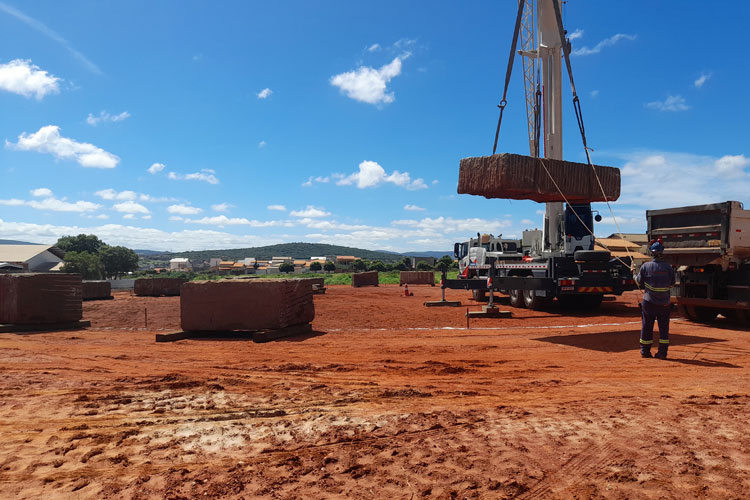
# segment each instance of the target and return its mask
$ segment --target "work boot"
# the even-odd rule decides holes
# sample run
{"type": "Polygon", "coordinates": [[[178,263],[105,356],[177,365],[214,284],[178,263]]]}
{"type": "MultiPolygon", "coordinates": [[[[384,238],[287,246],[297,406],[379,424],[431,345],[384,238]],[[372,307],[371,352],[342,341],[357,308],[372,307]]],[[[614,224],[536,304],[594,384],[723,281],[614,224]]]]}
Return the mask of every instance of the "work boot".
{"type": "Polygon", "coordinates": [[[658,359],[662,359],[662,360],[667,358],[667,350],[665,347],[664,349],[660,348],[654,357],[658,359]]]}
{"type": "Polygon", "coordinates": [[[652,358],[650,347],[644,346],[642,344],[641,349],[641,357],[644,358],[652,358]]]}

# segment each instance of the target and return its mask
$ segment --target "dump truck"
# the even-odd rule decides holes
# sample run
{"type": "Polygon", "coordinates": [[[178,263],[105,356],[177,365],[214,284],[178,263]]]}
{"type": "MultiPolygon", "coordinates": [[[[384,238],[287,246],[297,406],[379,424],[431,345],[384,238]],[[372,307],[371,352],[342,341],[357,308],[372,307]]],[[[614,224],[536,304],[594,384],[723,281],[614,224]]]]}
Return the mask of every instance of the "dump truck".
{"type": "Polygon", "coordinates": [[[647,211],[647,233],[650,240],[660,240],[665,248],[663,258],[676,269],[677,283],[672,290],[672,299],[683,317],[700,322],[710,322],[720,314],[750,325],[750,210],[745,210],[742,203],[735,201],[717,203],[647,211]]]}

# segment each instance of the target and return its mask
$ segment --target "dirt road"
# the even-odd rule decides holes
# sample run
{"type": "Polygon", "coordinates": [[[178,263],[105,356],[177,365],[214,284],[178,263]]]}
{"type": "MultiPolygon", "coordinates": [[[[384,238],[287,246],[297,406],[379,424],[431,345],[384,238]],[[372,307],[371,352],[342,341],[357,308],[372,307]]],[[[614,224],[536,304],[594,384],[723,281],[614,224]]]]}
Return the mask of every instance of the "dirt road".
{"type": "MultiPolygon", "coordinates": [[[[424,308],[422,302],[439,298],[439,287],[410,287],[415,296],[405,298],[397,285],[374,288],[330,287],[325,295],[317,295],[313,334],[260,345],[236,338],[154,343],[154,334],[179,329],[179,297],[139,298],[118,292],[115,300],[84,303],[84,318],[93,321],[88,330],[31,334],[0,334],[0,498],[404,498],[676,498],[746,498],[750,483],[750,436],[747,432],[750,397],[750,333],[723,321],[711,328],[675,319],[669,361],[638,357],[639,314],[634,293],[605,303],[597,314],[562,315],[556,308],[546,312],[513,309],[513,319],[473,319],[466,329],[465,308],[424,308]]],[[[448,291],[448,296],[476,309],[466,292],[448,291]]]]}

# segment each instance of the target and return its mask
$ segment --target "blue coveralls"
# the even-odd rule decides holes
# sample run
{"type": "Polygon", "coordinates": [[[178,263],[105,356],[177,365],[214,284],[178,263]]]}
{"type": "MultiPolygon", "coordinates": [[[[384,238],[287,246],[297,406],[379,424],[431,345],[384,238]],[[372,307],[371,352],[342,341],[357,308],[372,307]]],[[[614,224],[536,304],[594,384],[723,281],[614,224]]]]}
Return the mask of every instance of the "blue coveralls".
{"type": "Polygon", "coordinates": [[[650,350],[653,343],[653,335],[654,321],[658,321],[659,333],[659,342],[658,357],[666,357],[669,344],[670,289],[675,283],[675,274],[671,266],[658,258],[643,264],[635,278],[637,282],[645,288],[644,300],[641,306],[642,318],[642,325],[640,338],[641,354],[650,358],[650,350]]]}

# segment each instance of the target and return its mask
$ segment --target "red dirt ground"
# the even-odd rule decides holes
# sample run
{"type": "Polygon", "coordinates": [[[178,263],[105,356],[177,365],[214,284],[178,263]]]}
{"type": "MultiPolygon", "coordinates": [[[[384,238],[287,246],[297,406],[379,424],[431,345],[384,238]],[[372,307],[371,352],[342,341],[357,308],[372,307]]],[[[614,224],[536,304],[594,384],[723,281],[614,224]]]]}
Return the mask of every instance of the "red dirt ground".
{"type": "MultiPolygon", "coordinates": [[[[410,287],[414,297],[404,297],[402,287],[383,286],[376,288],[329,287],[326,295],[315,295],[314,333],[260,345],[236,338],[154,343],[155,333],[179,330],[179,297],[141,298],[118,292],[114,300],[84,303],[84,318],[93,321],[90,330],[0,335],[0,498],[306,498],[612,498],[747,498],[750,485],[750,437],[747,432],[750,397],[750,334],[723,320],[710,328],[674,318],[670,360],[641,359],[638,354],[639,315],[635,293],[605,302],[598,314],[563,315],[558,308],[545,312],[513,309],[513,319],[473,319],[466,329],[465,308],[425,308],[422,302],[439,298],[439,287],[410,287]]],[[[478,309],[464,291],[447,291],[448,297],[478,309]]]]}

